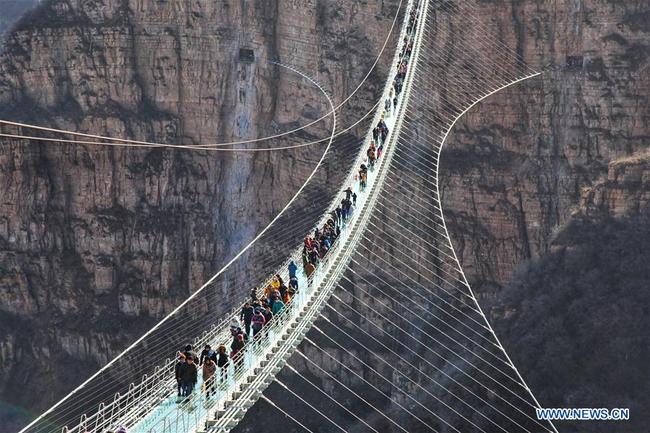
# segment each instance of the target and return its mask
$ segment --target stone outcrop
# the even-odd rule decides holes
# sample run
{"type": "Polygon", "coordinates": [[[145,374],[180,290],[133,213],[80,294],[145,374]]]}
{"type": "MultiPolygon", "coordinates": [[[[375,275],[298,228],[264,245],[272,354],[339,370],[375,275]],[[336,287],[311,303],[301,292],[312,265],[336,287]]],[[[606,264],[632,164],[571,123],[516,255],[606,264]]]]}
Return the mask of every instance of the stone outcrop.
{"type": "Polygon", "coordinates": [[[583,190],[581,195],[580,212],[590,217],[609,216],[613,217],[634,216],[650,209],[650,158],[645,150],[642,155],[623,158],[610,162],[606,178],[583,190]]]}

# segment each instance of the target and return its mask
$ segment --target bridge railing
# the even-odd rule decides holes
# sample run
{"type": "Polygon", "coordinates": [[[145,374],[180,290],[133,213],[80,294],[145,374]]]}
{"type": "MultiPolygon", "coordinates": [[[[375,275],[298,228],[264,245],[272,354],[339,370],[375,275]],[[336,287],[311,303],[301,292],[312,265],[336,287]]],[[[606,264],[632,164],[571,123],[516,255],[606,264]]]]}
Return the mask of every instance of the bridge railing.
{"type": "MultiPolygon", "coordinates": [[[[152,403],[164,401],[166,395],[175,382],[173,373],[176,359],[167,358],[161,366],[156,366],[152,375],[144,375],[141,382],[137,384],[131,383],[127,392],[123,394],[117,393],[110,404],[101,403],[95,413],[91,415],[82,415],[79,424],[74,427],[63,427],[63,433],[102,433],[107,429],[114,428],[121,423],[126,425],[131,421],[141,419],[140,413],[152,403]]],[[[193,343],[195,347],[202,347],[206,344],[213,344],[219,341],[223,341],[229,325],[233,318],[238,317],[244,302],[233,308],[218,322],[210,325],[210,329],[203,332],[201,336],[195,338],[193,343]]],[[[266,284],[270,283],[273,277],[272,275],[266,280],[266,284]]],[[[290,259],[282,266],[286,269],[290,259]]]]}
{"type": "MultiPolygon", "coordinates": [[[[227,389],[227,393],[237,390],[242,378],[247,377],[244,373],[257,366],[274,345],[274,341],[269,336],[273,335],[276,340],[282,337],[283,331],[292,320],[297,320],[301,309],[307,301],[316,294],[314,290],[320,286],[321,279],[328,275],[327,269],[330,262],[336,259],[337,253],[345,244],[345,238],[350,235],[347,225],[342,229],[341,234],[319,266],[314,278],[310,282],[308,289],[302,293],[307,294],[308,298],[303,298],[295,304],[297,308],[293,308],[272,324],[262,335],[261,340],[267,343],[267,345],[253,343],[252,351],[248,353],[253,362],[249,364],[241,363],[235,374],[236,378],[235,383],[227,389]]],[[[205,410],[191,411],[180,408],[162,422],[163,433],[176,433],[188,431],[183,429],[191,428],[209,419],[210,407],[205,410]]],[[[355,170],[362,163],[368,163],[364,152],[371,139],[371,131],[369,131],[364,142],[364,146],[343,186],[355,184],[357,180],[355,170]]],[[[411,1],[407,10],[405,22],[399,41],[400,45],[405,33],[410,13],[417,1],[411,1]]],[[[230,421],[235,421],[233,412],[218,421],[217,428],[228,427],[230,421]]],[[[392,82],[392,68],[382,101],[388,96],[392,82]]],[[[363,208],[363,203],[366,198],[364,191],[359,191],[359,209],[363,208]]],[[[384,108],[377,110],[372,126],[377,123],[384,108]]],[[[399,50],[394,55],[393,66],[397,66],[399,59],[399,50]]],[[[370,169],[368,182],[372,182],[374,175],[372,169],[370,169]]],[[[344,194],[342,191],[334,201],[336,203],[343,198],[344,194]]],[[[146,430],[146,433],[157,433],[161,430],[146,430]]],[[[248,396],[254,395],[250,391],[246,391],[248,396]]],[[[323,217],[323,222],[330,216],[323,217]]],[[[352,221],[354,215],[347,221],[352,221]]]]}
{"type": "MultiPolygon", "coordinates": [[[[169,394],[169,390],[174,388],[175,381],[174,370],[176,359],[167,358],[161,366],[155,366],[153,375],[144,375],[141,382],[137,384],[131,383],[127,392],[123,394],[117,393],[111,403],[107,404],[103,403],[99,405],[98,410],[92,415],[82,415],[79,424],[73,428],[63,427],[63,433],[102,433],[107,429],[113,429],[120,425],[128,425],[142,418],[142,412],[150,408],[152,404],[165,401],[169,394]]],[[[233,308],[218,322],[210,325],[210,329],[203,332],[201,336],[195,338],[193,342],[195,347],[202,347],[206,344],[223,344],[227,339],[229,325],[235,318],[239,317],[239,313],[245,302],[243,302],[238,306],[233,308]]],[[[274,273],[266,280],[265,284],[270,284],[274,275],[278,273],[282,275],[284,271],[274,273]]],[[[295,260],[292,255],[282,266],[285,270],[291,260],[295,260]]]]}
{"type": "MultiPolygon", "coordinates": [[[[175,391],[176,382],[174,374],[174,368],[176,360],[167,359],[162,366],[157,366],[151,376],[145,375],[139,385],[130,384],[128,392],[124,394],[117,393],[110,404],[101,404],[96,412],[92,416],[83,415],[78,426],[71,429],[64,426],[63,432],[72,433],[102,433],[106,430],[114,429],[122,425],[134,425],[144,418],[150,412],[152,407],[165,402],[175,391]]],[[[234,318],[238,318],[244,302],[240,306],[232,309],[230,313],[216,325],[211,325],[211,329],[205,332],[194,340],[195,347],[202,347],[206,344],[216,345],[227,344],[231,339],[229,325],[234,318]]],[[[291,261],[300,262],[302,249],[298,248],[284,263],[281,269],[274,273],[266,281],[267,286],[275,275],[279,274],[288,280],[287,266],[291,261]]],[[[320,274],[321,265],[316,270],[309,280],[309,286],[313,285],[312,281],[320,274]]],[[[321,227],[331,216],[327,215],[319,222],[321,227]]],[[[245,351],[252,342],[248,342],[241,351],[245,351]]],[[[336,250],[337,242],[335,242],[330,253],[336,250]]],[[[323,260],[328,260],[332,255],[328,253],[323,260]]],[[[304,292],[300,289],[296,295],[299,296],[304,292]]],[[[342,197],[338,195],[335,201],[342,197]]],[[[229,372],[234,376],[236,372],[229,372]]]]}
{"type": "MultiPolygon", "coordinates": [[[[210,411],[215,409],[222,401],[222,397],[236,391],[251,369],[256,368],[282,336],[284,330],[290,322],[297,319],[301,309],[305,306],[323,274],[323,270],[334,256],[341,243],[337,239],[330,250],[319,263],[316,271],[306,279],[306,287],[299,288],[295,295],[278,314],[274,316],[270,324],[264,326],[229,363],[227,369],[216,373],[213,377],[215,382],[222,376],[221,382],[213,384],[214,398],[208,399],[204,393],[208,390],[207,386],[202,392],[193,393],[182,402],[174,407],[171,412],[160,418],[152,425],[137,428],[137,432],[149,432],[182,431],[177,429],[185,429],[198,426],[201,422],[205,422],[210,416],[210,411]]],[[[342,234],[345,231],[347,224],[342,224],[342,234]]],[[[169,386],[173,385],[174,380],[169,380],[169,386]]],[[[125,425],[133,425],[125,420],[125,425]]]]}
{"type": "MultiPolygon", "coordinates": [[[[176,382],[174,374],[175,359],[168,358],[161,366],[156,366],[152,375],[144,375],[139,384],[130,383],[127,393],[117,393],[111,403],[107,404],[102,403],[95,414],[82,416],[78,425],[72,428],[64,427],[63,433],[102,433],[106,430],[114,429],[122,425],[128,426],[139,423],[151,412],[153,407],[158,406],[175,394],[176,382]]],[[[357,175],[356,171],[361,164],[367,162],[365,151],[372,139],[372,128],[378,123],[384,109],[382,103],[389,95],[399,58],[401,42],[406,34],[409,16],[418,0],[409,0],[404,17],[397,48],[395,52],[382,98],[375,113],[370,129],[366,134],[361,150],[342,187],[355,184],[357,175]]],[[[201,336],[196,337],[193,343],[195,347],[202,347],[206,344],[214,345],[227,344],[230,339],[229,324],[238,317],[245,300],[224,315],[222,319],[209,325],[210,329],[203,332],[201,336]]],[[[146,431],[171,431],[172,425],[189,425],[189,418],[176,409],[178,415],[174,417],[165,416],[160,430],[143,430],[146,431]]],[[[300,263],[302,248],[298,247],[281,266],[279,270],[271,274],[262,287],[268,285],[276,273],[288,279],[287,265],[292,261],[300,263]]],[[[275,325],[267,328],[264,335],[276,330],[289,319],[286,315],[289,310],[285,308],[283,319],[275,321],[275,325]]],[[[333,209],[341,201],[345,194],[340,191],[332,200],[329,209],[333,209]]],[[[195,393],[186,403],[178,405],[177,409],[188,408],[190,403],[195,402],[199,394],[195,393]]],[[[327,212],[309,233],[321,227],[330,217],[327,212]]],[[[319,266],[312,276],[310,286],[318,285],[313,281],[319,277],[323,266],[319,266]]],[[[329,260],[340,244],[336,242],[324,260],[329,260]]],[[[241,377],[241,371],[227,372],[234,377],[241,377]]],[[[251,340],[246,346],[256,343],[259,350],[260,345],[251,340]]],[[[241,361],[240,370],[247,364],[241,361]]],[[[203,419],[208,415],[205,409],[203,419]]],[[[231,392],[235,388],[227,387],[231,392]]],[[[248,346],[242,351],[249,351],[248,346]]],[[[192,414],[196,420],[198,415],[192,414]]]]}
{"type": "Polygon", "coordinates": [[[213,389],[216,395],[212,398],[207,398],[208,386],[200,392],[193,393],[181,403],[177,405],[166,415],[151,425],[137,431],[150,433],[190,431],[209,419],[212,411],[218,408],[224,397],[239,389],[240,384],[246,379],[248,372],[257,367],[282,336],[282,332],[292,320],[296,319],[301,308],[305,305],[308,294],[314,286],[313,282],[316,278],[316,272],[310,278],[307,287],[300,288],[296,294],[279,313],[275,315],[269,324],[264,326],[230,361],[227,369],[217,373],[212,377],[219,381],[213,389]]]}

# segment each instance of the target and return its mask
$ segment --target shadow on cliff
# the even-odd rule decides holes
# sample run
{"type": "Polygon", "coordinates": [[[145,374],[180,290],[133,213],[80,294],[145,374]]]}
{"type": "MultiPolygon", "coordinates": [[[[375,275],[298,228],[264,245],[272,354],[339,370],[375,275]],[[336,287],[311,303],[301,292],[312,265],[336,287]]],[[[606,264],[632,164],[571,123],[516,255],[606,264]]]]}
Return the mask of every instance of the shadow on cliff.
{"type": "Polygon", "coordinates": [[[552,252],[520,270],[505,289],[499,305],[492,306],[492,320],[505,347],[544,407],[626,407],[630,409],[630,420],[626,422],[557,422],[557,428],[562,432],[636,432],[646,431],[650,421],[650,332],[650,266],[650,212],[645,215],[620,219],[605,218],[599,221],[576,218],[555,238],[552,252]]]}

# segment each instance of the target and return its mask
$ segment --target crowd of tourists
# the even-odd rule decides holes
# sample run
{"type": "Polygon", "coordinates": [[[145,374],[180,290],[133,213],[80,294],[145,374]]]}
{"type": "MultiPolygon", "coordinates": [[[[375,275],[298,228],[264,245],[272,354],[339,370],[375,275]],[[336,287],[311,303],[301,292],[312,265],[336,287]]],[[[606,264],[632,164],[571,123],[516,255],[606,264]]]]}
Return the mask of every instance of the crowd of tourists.
{"type": "MultiPolygon", "coordinates": [[[[216,391],[217,386],[227,381],[228,367],[232,363],[236,370],[244,358],[245,353],[251,345],[246,343],[262,344],[264,334],[257,337],[280,314],[291,306],[292,299],[299,292],[298,267],[293,260],[288,265],[289,280],[287,284],[278,273],[262,291],[257,287],[251,290],[250,300],[245,303],[238,317],[234,318],[230,326],[231,342],[229,347],[221,343],[215,350],[207,343],[197,357],[193,345],[188,345],[181,351],[177,352],[177,360],[175,367],[178,401],[183,401],[192,394],[199,380],[199,369],[201,369],[202,386],[205,396],[209,399],[216,391]]],[[[415,6],[411,12],[390,93],[384,102],[384,109],[379,121],[372,131],[372,139],[366,153],[366,162],[361,164],[356,178],[359,183],[359,190],[364,191],[367,185],[368,171],[373,169],[377,160],[382,156],[383,148],[389,133],[385,120],[397,109],[399,97],[403,89],[413,49],[414,36],[417,26],[419,1],[415,1],[415,6]]],[[[339,205],[331,211],[330,216],[322,227],[315,229],[314,234],[304,238],[302,253],[302,270],[309,283],[311,277],[332,249],[356,206],[357,195],[350,186],[344,192],[344,197],[339,205]]],[[[120,427],[114,433],[129,433],[126,427],[120,427]]]]}
{"type": "MultiPolygon", "coordinates": [[[[262,338],[255,338],[286,308],[290,308],[292,299],[299,291],[298,266],[292,260],[288,266],[289,280],[287,284],[277,273],[262,291],[257,287],[251,290],[250,300],[245,303],[238,317],[234,318],[230,326],[231,342],[229,347],[221,343],[215,350],[207,343],[197,357],[193,345],[187,345],[183,350],[178,352],[175,367],[178,401],[183,401],[192,394],[199,380],[199,369],[201,369],[202,386],[206,399],[215,394],[217,386],[226,381],[230,362],[237,369],[241,364],[250,341],[259,342],[262,338]]],[[[377,160],[382,156],[384,145],[389,133],[385,120],[397,107],[399,97],[402,91],[413,48],[413,38],[417,22],[417,6],[411,13],[391,91],[384,104],[384,110],[377,125],[373,128],[372,139],[366,153],[366,162],[361,164],[356,178],[359,183],[359,190],[364,191],[367,185],[368,171],[373,169],[377,160]]],[[[333,247],[352,214],[357,202],[357,193],[350,187],[344,191],[344,197],[321,228],[316,228],[313,234],[304,238],[302,253],[302,270],[308,281],[333,247]]],[[[129,433],[125,427],[120,427],[115,433],[129,433]]]]}
{"type": "MultiPolygon", "coordinates": [[[[290,308],[292,299],[299,291],[298,266],[293,260],[288,263],[289,280],[287,285],[281,275],[276,274],[262,291],[257,287],[251,290],[250,299],[243,306],[238,317],[234,317],[230,325],[231,342],[229,347],[221,343],[214,351],[210,344],[206,344],[198,357],[192,345],[188,345],[177,353],[177,362],[175,366],[175,374],[177,385],[177,395],[180,402],[191,395],[198,382],[200,368],[202,373],[202,389],[208,399],[216,392],[216,388],[227,380],[228,368],[231,362],[236,372],[243,361],[245,353],[250,347],[249,342],[259,343],[264,336],[256,337],[286,308],[290,308]]],[[[334,245],[341,232],[342,226],[350,217],[358,195],[349,188],[343,192],[345,197],[321,228],[315,229],[314,233],[304,238],[302,256],[302,271],[309,282],[312,275],[334,245]]]]}
{"type": "Polygon", "coordinates": [[[299,288],[297,273],[299,267],[292,261],[288,264],[289,278],[288,286],[280,275],[276,274],[268,285],[262,291],[257,287],[251,290],[250,299],[243,306],[238,317],[233,318],[230,324],[231,343],[228,348],[225,344],[219,345],[214,351],[211,345],[206,344],[198,357],[193,350],[192,345],[187,345],[184,350],[177,353],[178,358],[175,368],[175,374],[179,399],[190,396],[197,385],[199,367],[202,373],[203,391],[208,398],[215,394],[218,383],[224,383],[227,378],[228,368],[231,361],[237,371],[243,360],[248,341],[256,341],[256,336],[279,314],[289,305],[299,288]]]}
{"type": "MultiPolygon", "coordinates": [[[[237,370],[250,346],[249,342],[258,343],[265,335],[257,337],[285,308],[290,308],[292,299],[299,291],[298,267],[294,261],[290,261],[288,268],[289,281],[285,282],[281,275],[277,274],[273,277],[268,285],[261,290],[257,286],[251,290],[250,299],[244,304],[238,317],[233,318],[230,327],[231,341],[229,346],[222,344],[214,349],[208,343],[197,357],[192,345],[187,345],[184,350],[177,353],[177,362],[175,368],[178,397],[181,400],[191,395],[198,382],[200,368],[203,383],[202,388],[207,398],[214,394],[218,385],[226,381],[230,362],[237,370]]],[[[372,171],[377,161],[382,155],[385,144],[389,134],[389,129],[385,121],[397,108],[399,96],[402,92],[412,53],[414,35],[416,30],[418,1],[410,14],[407,28],[390,92],[384,104],[384,109],[379,121],[372,131],[372,139],[366,153],[366,161],[360,165],[356,179],[359,183],[359,191],[364,191],[367,185],[368,171],[372,171]]],[[[336,208],[331,211],[326,222],[303,240],[302,257],[302,270],[309,283],[314,273],[332,249],[356,207],[357,193],[350,187],[343,191],[343,198],[336,208]]]]}

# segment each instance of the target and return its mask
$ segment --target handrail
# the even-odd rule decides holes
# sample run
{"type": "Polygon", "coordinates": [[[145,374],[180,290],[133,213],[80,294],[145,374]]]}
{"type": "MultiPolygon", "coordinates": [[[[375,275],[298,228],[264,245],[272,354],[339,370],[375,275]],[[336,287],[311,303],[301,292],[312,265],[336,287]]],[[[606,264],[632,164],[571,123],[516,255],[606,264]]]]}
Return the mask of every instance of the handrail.
{"type": "MultiPolygon", "coordinates": [[[[251,399],[256,399],[255,393],[264,383],[267,378],[262,375],[257,375],[250,386],[237,401],[237,405],[222,418],[218,420],[214,430],[228,429],[231,422],[235,422],[238,411],[243,410],[249,404],[251,399]]],[[[377,197],[373,193],[374,189],[380,187],[380,182],[385,176],[387,168],[390,164],[390,160],[398,134],[392,133],[386,148],[386,161],[380,164],[376,182],[370,183],[372,189],[362,197],[363,203],[362,210],[368,206],[373,207],[377,197]]],[[[309,316],[304,318],[299,325],[304,330],[313,323],[324,302],[329,296],[334,287],[334,279],[325,279],[325,286],[316,293],[318,299],[308,313],[309,316]]],[[[274,357],[272,366],[266,368],[267,374],[281,367],[283,356],[290,349],[290,344],[285,343],[280,350],[281,354],[274,357]]],[[[347,242],[343,238],[347,235],[353,236],[353,241],[358,242],[362,230],[351,230],[340,236],[337,246],[339,248],[347,242]]],[[[397,121],[393,128],[393,132],[400,129],[401,121],[406,105],[403,100],[400,104],[400,115],[396,116],[397,121]]],[[[359,211],[359,219],[356,224],[364,226],[368,222],[368,212],[359,211]]],[[[405,95],[409,95],[412,78],[411,73],[405,82],[405,95]]],[[[347,260],[341,260],[335,270],[329,269],[330,273],[340,272],[347,260]]],[[[417,25],[416,32],[421,38],[422,24],[423,20],[419,19],[417,25]]],[[[414,49],[413,58],[417,58],[419,51],[419,44],[414,49]]],[[[294,341],[298,340],[300,332],[296,330],[293,334],[294,341]]],[[[322,279],[329,272],[325,266],[321,275],[322,279]]],[[[343,254],[352,254],[349,247],[343,250],[343,254]]],[[[409,15],[407,12],[407,20],[409,15]]]]}
{"type": "MultiPolygon", "coordinates": [[[[108,405],[101,404],[99,410],[89,417],[83,415],[83,421],[71,429],[65,427],[69,433],[83,433],[87,430],[86,426],[95,421],[94,432],[101,433],[103,429],[140,422],[148,414],[146,406],[152,403],[160,404],[168,398],[175,382],[173,375],[169,374],[175,365],[176,359],[167,359],[163,365],[156,367],[157,371],[151,376],[145,375],[138,385],[130,384],[128,392],[122,395],[118,393],[114,396],[113,402],[108,405]],[[107,419],[105,414],[108,409],[111,414],[107,419]]],[[[399,63],[399,55],[402,39],[406,33],[409,17],[415,0],[409,0],[397,45],[382,98],[375,113],[370,129],[366,134],[363,146],[343,185],[350,185],[355,181],[357,167],[366,160],[365,150],[371,139],[372,135],[371,130],[378,122],[383,111],[383,102],[390,92],[396,67],[399,63]]],[[[243,304],[234,307],[219,321],[210,325],[210,329],[195,339],[195,345],[201,347],[207,343],[218,344],[227,343],[229,334],[228,325],[234,318],[238,317],[243,304]]],[[[279,270],[271,274],[262,287],[270,283],[275,274],[287,275],[287,266],[291,261],[300,262],[302,248],[298,247],[281,266],[279,270]]],[[[332,198],[332,203],[328,209],[339,203],[343,196],[344,192],[340,192],[332,198]]],[[[340,242],[335,242],[324,260],[328,260],[339,247],[340,242]]],[[[283,321],[273,319],[275,323],[273,327],[264,326],[266,336],[283,321]]],[[[331,217],[328,211],[315,226],[319,228],[331,217]]],[[[322,265],[312,276],[311,282],[321,274],[322,265]]],[[[242,351],[242,358],[249,347],[255,341],[250,341],[242,351]]],[[[188,399],[187,405],[194,401],[200,393],[195,393],[192,398],[188,399]]],[[[286,315],[291,308],[285,307],[282,312],[286,315]]],[[[235,371],[233,375],[242,373],[235,371]]],[[[260,287],[258,294],[262,291],[260,287]]]]}
{"type": "MultiPolygon", "coordinates": [[[[299,312],[298,307],[295,307],[295,302],[309,292],[315,295],[314,288],[318,285],[315,280],[322,277],[327,264],[335,255],[341,244],[339,236],[329,251],[319,263],[317,272],[313,273],[307,280],[307,287],[301,288],[294,298],[273,319],[270,326],[266,326],[254,337],[253,341],[248,342],[247,347],[240,352],[242,360],[238,363],[237,359],[230,362],[235,368],[227,373],[235,379],[226,389],[221,391],[226,395],[237,389],[245,377],[244,373],[259,365],[264,359],[263,355],[273,351],[273,342],[277,342],[281,337],[287,323],[297,320],[299,312]],[[255,360],[255,364],[246,366],[246,356],[255,360]]],[[[209,408],[204,405],[199,406],[198,410],[193,410],[191,416],[195,417],[194,428],[207,418],[210,410],[217,404],[217,400],[209,408]]],[[[194,393],[181,405],[176,408],[177,416],[184,416],[189,413],[186,409],[194,406],[195,402],[201,398],[200,394],[194,393]]],[[[171,422],[168,415],[157,424],[171,422]]],[[[156,424],[145,432],[153,432],[156,424]]],[[[341,230],[342,235],[347,228],[346,225],[341,230]]],[[[184,418],[182,425],[186,426],[184,418]]]]}

